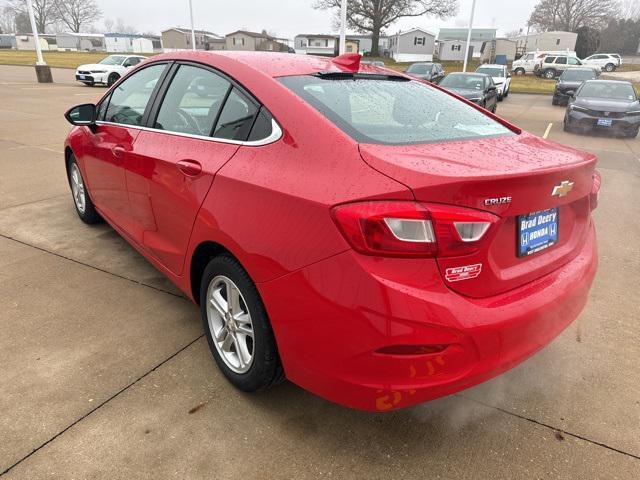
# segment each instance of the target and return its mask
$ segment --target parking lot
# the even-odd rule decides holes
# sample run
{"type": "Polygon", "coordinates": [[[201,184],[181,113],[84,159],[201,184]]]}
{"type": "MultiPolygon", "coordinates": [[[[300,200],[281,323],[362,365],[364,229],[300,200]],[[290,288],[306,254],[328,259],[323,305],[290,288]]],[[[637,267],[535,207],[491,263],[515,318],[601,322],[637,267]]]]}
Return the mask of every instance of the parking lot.
{"type": "Polygon", "coordinates": [[[72,70],[53,70],[55,84],[37,85],[32,67],[0,66],[0,386],[0,477],[27,479],[52,478],[257,478],[366,478],[529,479],[533,478],[640,479],[640,370],[640,140],[570,134],[562,132],[563,107],[553,107],[549,96],[512,94],[498,106],[498,115],[535,134],[598,154],[603,183],[596,219],[601,264],[587,306],[579,318],[549,346],[517,368],[489,382],[456,395],[389,414],[364,413],[336,406],[287,383],[265,393],[247,396],[230,386],[215,366],[201,328],[198,310],[108,226],[89,227],[77,219],[65,176],[62,145],[69,126],[61,115],[71,105],[95,101],[106,90],[75,85],[72,70]]]}

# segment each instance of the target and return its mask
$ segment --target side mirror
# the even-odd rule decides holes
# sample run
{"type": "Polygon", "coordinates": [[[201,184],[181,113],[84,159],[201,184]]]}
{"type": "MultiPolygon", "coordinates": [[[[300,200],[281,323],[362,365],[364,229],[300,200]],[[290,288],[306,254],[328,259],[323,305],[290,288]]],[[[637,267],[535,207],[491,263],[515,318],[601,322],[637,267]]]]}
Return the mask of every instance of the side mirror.
{"type": "Polygon", "coordinates": [[[487,87],[487,92],[496,91],[496,89],[497,89],[495,85],[490,85],[492,86],[487,87]]]}
{"type": "Polygon", "coordinates": [[[510,72],[507,72],[507,78],[511,78],[512,76],[510,72]]]}
{"type": "Polygon", "coordinates": [[[73,125],[80,126],[88,126],[95,125],[96,115],[96,105],[92,104],[83,104],[73,107],[65,113],[65,117],[67,121],[73,125]]]}

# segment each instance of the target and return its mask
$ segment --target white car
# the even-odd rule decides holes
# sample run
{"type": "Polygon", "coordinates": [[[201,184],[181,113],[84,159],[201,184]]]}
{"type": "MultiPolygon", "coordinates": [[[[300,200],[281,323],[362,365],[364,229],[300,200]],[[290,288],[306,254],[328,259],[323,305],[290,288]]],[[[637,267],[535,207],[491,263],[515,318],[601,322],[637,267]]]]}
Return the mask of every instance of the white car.
{"type": "Polygon", "coordinates": [[[511,79],[511,75],[508,70],[507,66],[496,64],[484,64],[476,69],[476,73],[482,73],[491,76],[496,87],[498,95],[498,101],[502,101],[509,94],[511,79]]]}
{"type": "Polygon", "coordinates": [[[616,70],[620,66],[621,62],[621,58],[612,54],[594,54],[582,60],[582,64],[592,66],[599,66],[603,71],[610,72],[616,70]]]}
{"type": "Polygon", "coordinates": [[[567,55],[576,56],[575,51],[540,51],[528,52],[518,59],[512,62],[512,72],[516,75],[522,75],[532,73],[535,71],[535,66],[539,64],[547,55],[567,55]]]}
{"type": "Polygon", "coordinates": [[[118,80],[130,68],[145,60],[147,57],[136,55],[110,55],[105,58],[96,64],[87,64],[79,66],[76,71],[76,80],[89,86],[96,84],[103,84],[110,86],[118,80]]]}

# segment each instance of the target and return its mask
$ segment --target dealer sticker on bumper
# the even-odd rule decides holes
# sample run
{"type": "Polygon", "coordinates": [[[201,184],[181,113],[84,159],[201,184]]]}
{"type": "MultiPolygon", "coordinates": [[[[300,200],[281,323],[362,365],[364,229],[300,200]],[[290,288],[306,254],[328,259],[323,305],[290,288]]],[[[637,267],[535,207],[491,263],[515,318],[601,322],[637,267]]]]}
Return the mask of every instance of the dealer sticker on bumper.
{"type": "Polygon", "coordinates": [[[475,278],[479,276],[481,272],[482,268],[482,263],[458,267],[451,268],[447,268],[445,273],[445,277],[447,281],[451,282],[455,282],[475,278]]]}
{"type": "Polygon", "coordinates": [[[517,220],[518,222],[518,257],[530,255],[550,247],[556,244],[558,240],[558,228],[559,222],[558,215],[559,211],[557,207],[550,209],[519,216],[517,220]]]}

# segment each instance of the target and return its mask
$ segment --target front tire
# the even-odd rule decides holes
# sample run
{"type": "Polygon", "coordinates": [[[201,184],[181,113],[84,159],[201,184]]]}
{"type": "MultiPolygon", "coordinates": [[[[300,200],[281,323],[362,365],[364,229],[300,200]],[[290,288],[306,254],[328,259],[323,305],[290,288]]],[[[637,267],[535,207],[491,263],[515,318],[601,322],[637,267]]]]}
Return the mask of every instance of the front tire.
{"type": "Polygon", "coordinates": [[[68,180],[70,185],[76,211],[80,219],[87,224],[95,224],[103,222],[102,218],[97,212],[91,199],[75,157],[71,155],[68,162],[68,180]]]}
{"type": "Polygon", "coordinates": [[[525,71],[523,68],[516,68],[514,71],[515,74],[518,75],[525,75],[526,72],[525,71]]]}
{"type": "Polygon", "coordinates": [[[212,259],[203,273],[200,292],[200,301],[201,315],[204,329],[210,349],[218,366],[229,382],[242,391],[251,392],[267,389],[281,382],[285,378],[279,357],[274,336],[267,313],[255,285],[239,262],[229,255],[223,254],[212,259]]]}
{"type": "Polygon", "coordinates": [[[109,87],[111,87],[114,83],[118,81],[120,77],[121,76],[116,73],[112,73],[108,76],[107,85],[109,87]]]}

